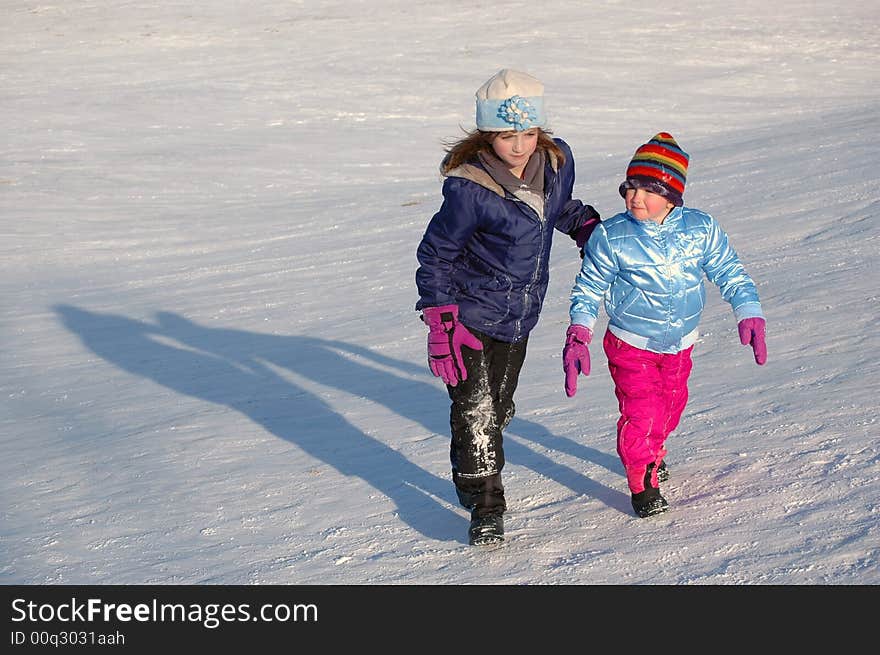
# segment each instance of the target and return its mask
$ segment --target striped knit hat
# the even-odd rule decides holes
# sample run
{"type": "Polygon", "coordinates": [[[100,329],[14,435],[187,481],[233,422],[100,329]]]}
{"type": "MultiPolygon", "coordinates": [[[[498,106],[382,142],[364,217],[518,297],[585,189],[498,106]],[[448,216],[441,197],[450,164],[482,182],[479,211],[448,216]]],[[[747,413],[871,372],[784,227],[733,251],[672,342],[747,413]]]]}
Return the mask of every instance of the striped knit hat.
{"type": "Polygon", "coordinates": [[[689,160],[689,155],[680,148],[670,133],[660,132],[637,149],[627,169],[626,179],[619,187],[620,196],[624,196],[627,189],[639,188],[663,196],[676,206],[683,205],[682,195],[684,191],[689,160]]]}

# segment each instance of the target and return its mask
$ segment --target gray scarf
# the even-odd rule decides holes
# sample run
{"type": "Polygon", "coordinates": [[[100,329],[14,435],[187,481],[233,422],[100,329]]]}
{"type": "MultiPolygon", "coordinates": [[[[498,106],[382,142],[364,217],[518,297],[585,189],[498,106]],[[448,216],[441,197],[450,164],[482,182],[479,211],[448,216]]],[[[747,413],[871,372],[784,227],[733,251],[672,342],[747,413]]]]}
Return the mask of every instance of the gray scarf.
{"type": "Polygon", "coordinates": [[[493,179],[506,190],[533,208],[542,221],[544,217],[544,170],[547,156],[543,150],[536,150],[529,159],[524,170],[522,179],[518,178],[512,174],[506,164],[492,152],[481,152],[478,156],[480,161],[493,179]]]}

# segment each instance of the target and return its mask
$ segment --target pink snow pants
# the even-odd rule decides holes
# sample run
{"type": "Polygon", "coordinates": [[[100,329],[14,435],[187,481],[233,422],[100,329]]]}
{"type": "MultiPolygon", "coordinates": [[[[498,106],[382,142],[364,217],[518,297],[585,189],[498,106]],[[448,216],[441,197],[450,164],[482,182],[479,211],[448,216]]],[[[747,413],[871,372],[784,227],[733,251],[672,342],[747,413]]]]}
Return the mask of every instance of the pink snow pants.
{"type": "MultiPolygon", "coordinates": [[[[625,469],[629,488],[633,494],[644,490],[647,466],[652,462],[658,465],[667,452],[664,447],[667,437],[677,426],[688,400],[687,382],[692,368],[691,354],[694,346],[675,354],[662,354],[640,349],[628,344],[608,331],[604,337],[603,344],[619,405],[620,417],[617,424],[617,452],[625,469]]],[[[657,487],[657,466],[652,471],[651,485],[657,487]]]]}

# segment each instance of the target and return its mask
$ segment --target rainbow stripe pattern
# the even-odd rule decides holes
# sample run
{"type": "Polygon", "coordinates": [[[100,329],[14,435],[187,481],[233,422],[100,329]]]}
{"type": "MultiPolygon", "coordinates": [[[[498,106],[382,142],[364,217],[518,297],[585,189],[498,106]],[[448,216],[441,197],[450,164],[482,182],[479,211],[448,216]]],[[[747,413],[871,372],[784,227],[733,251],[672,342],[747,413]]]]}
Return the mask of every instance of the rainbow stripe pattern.
{"type": "Polygon", "coordinates": [[[626,178],[647,182],[658,182],[670,191],[670,197],[680,200],[684,191],[689,160],[689,155],[681,149],[672,135],[666,132],[660,132],[637,149],[627,169],[626,178]]]}

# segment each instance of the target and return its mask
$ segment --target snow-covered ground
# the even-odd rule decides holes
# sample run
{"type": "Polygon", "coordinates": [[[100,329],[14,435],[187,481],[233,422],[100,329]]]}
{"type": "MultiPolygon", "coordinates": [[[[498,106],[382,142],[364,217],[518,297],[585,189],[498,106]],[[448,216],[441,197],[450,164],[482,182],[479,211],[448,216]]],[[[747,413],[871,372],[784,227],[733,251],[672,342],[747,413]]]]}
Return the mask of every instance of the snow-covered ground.
{"type": "Polygon", "coordinates": [[[880,3],[689,0],[647,8],[617,0],[481,3],[410,0],[178,3],[97,0],[65,3],[3,2],[0,29],[0,221],[0,498],[0,584],[880,584],[880,501],[878,267],[880,192],[880,3]],[[758,285],[768,320],[769,362],[760,368],[739,342],[731,312],[713,288],[702,324],[688,410],[668,445],[672,479],[663,487],[672,511],[647,521],[634,518],[615,449],[616,403],[601,347],[593,346],[593,373],[568,400],[560,362],[571,285],[581,260],[568,238],[557,239],[547,301],[531,342],[506,443],[507,541],[498,549],[467,546],[467,513],[456,505],[448,466],[448,398],[425,364],[425,329],[415,313],[415,247],[440,201],[439,163],[444,142],[473,126],[473,93],[502,66],[526,70],[544,81],[552,129],[575,150],[578,196],[609,217],[623,207],[616,188],[635,148],[661,129],[671,132],[692,156],[685,202],[718,218],[758,285]]]}

